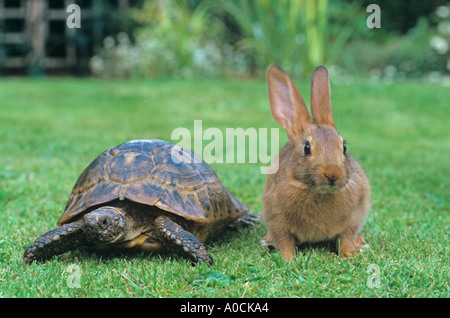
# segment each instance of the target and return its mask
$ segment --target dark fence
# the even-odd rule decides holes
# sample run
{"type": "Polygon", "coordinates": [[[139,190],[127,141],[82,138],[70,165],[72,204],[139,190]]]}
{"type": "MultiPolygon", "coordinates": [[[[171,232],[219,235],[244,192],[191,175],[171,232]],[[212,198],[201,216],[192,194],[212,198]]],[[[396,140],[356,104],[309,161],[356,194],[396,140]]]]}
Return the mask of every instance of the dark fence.
{"type": "Polygon", "coordinates": [[[88,73],[89,58],[101,48],[103,38],[107,35],[117,33],[122,25],[116,21],[121,14],[135,2],[131,0],[33,0],[0,0],[0,71],[1,75],[20,74],[28,75],[60,73],[78,75],[84,75],[88,73]]]}

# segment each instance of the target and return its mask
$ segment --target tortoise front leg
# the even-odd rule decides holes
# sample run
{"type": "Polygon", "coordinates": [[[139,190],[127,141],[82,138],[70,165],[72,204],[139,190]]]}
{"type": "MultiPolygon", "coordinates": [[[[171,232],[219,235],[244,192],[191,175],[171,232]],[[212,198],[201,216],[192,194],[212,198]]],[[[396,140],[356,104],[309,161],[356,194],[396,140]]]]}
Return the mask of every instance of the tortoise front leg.
{"type": "Polygon", "coordinates": [[[34,261],[44,261],[50,259],[52,256],[64,253],[81,245],[84,239],[83,220],[63,225],[48,232],[36,239],[34,243],[27,248],[23,256],[24,262],[30,264],[34,261]]]}
{"type": "Polygon", "coordinates": [[[212,265],[213,261],[206,249],[205,246],[191,233],[187,231],[181,226],[166,216],[159,216],[155,221],[156,230],[155,233],[157,237],[162,243],[162,244],[172,250],[174,246],[177,251],[184,254],[195,263],[206,262],[212,265]]]}

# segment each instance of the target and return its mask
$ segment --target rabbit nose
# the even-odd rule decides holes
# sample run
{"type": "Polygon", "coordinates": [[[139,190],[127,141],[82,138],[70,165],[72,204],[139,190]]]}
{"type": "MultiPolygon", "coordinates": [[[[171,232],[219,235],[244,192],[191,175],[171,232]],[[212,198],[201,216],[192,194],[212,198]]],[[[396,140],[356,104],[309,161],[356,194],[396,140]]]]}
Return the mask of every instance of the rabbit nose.
{"type": "Polygon", "coordinates": [[[336,181],[340,178],[341,174],[341,170],[336,166],[330,166],[326,168],[323,174],[328,181],[330,186],[331,185],[334,186],[336,181]]]}
{"type": "Polygon", "coordinates": [[[339,178],[338,177],[334,175],[328,176],[330,175],[325,174],[325,176],[328,180],[330,185],[334,185],[335,181],[339,178]]]}

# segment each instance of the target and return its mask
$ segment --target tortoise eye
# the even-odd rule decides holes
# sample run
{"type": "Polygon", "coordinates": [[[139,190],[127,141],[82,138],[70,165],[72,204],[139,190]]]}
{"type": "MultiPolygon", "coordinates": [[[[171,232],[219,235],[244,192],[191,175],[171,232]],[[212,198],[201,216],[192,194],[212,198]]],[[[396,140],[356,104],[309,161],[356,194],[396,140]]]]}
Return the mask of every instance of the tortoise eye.
{"type": "Polygon", "coordinates": [[[304,150],[304,154],[306,155],[310,155],[311,153],[311,146],[309,142],[310,141],[306,141],[305,143],[304,150]]]}

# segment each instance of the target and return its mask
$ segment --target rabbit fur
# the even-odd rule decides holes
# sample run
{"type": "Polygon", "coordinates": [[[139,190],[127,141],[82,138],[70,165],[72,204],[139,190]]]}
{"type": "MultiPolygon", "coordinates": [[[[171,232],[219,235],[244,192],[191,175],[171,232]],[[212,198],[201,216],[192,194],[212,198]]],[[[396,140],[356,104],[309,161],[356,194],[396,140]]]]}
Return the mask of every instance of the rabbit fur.
{"type": "Polygon", "coordinates": [[[267,225],[268,232],[265,238],[265,244],[274,246],[284,259],[290,261],[294,256],[298,244],[335,240],[340,257],[347,257],[354,254],[366,244],[363,237],[359,235],[370,209],[370,184],[364,170],[350,154],[346,153],[346,147],[343,139],[337,132],[331,109],[331,98],[328,71],[324,66],[317,67],[312,75],[311,86],[311,105],[312,121],[303,99],[295,85],[286,73],[274,65],[270,65],[267,71],[268,88],[271,113],[276,121],[286,130],[288,142],[281,150],[273,163],[278,169],[267,177],[263,192],[263,217],[267,225]]]}

